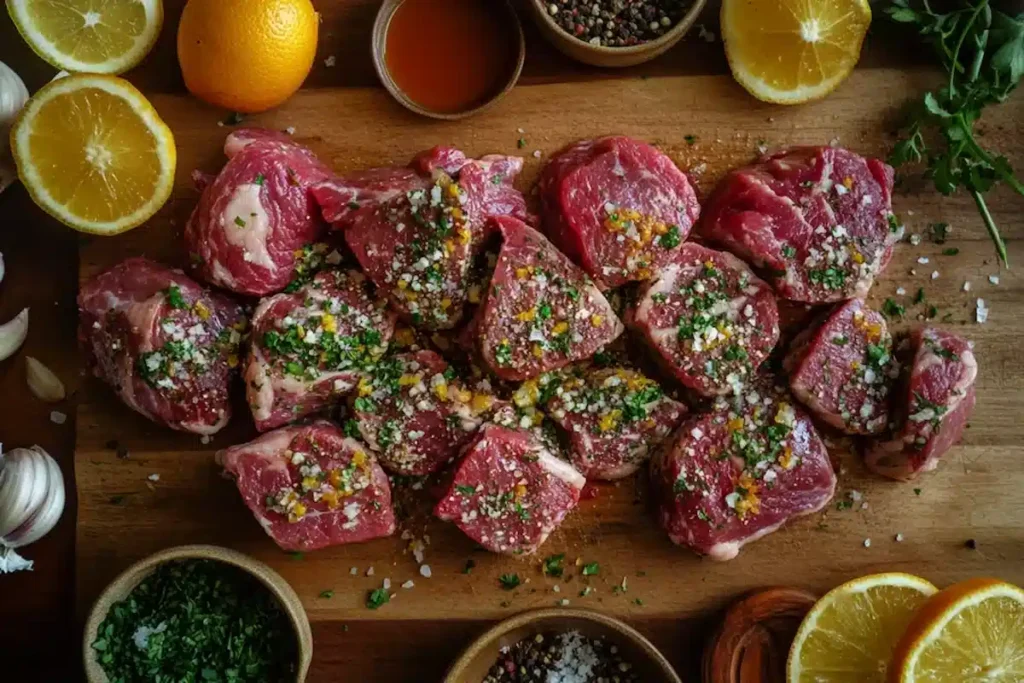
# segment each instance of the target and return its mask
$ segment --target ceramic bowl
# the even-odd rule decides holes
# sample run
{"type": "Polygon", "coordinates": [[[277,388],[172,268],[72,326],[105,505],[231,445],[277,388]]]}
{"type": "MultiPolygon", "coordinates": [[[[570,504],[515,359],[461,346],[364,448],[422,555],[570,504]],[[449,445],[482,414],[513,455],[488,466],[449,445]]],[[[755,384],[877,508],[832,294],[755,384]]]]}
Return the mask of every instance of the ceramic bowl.
{"type": "Polygon", "coordinates": [[[501,649],[541,633],[575,630],[590,638],[602,638],[618,647],[626,660],[631,661],[645,683],[681,683],[681,680],[664,657],[644,636],[623,622],[593,611],[573,609],[544,609],[523,613],[501,622],[483,634],[467,648],[446,674],[444,683],[480,683],[498,657],[501,649]]]}
{"type": "Polygon", "coordinates": [[[190,545],[171,548],[152,555],[132,565],[109,584],[96,601],[91,610],[86,623],[83,644],[84,667],[88,683],[109,683],[108,678],[96,660],[91,645],[95,640],[99,627],[113,604],[125,598],[137,585],[160,565],[172,560],[205,559],[217,561],[238,567],[261,582],[277,599],[295,631],[298,648],[298,666],[296,683],[304,683],[312,658],[312,635],[307,615],[297,594],[281,576],[264,564],[238,552],[222,547],[203,545],[190,545]]]}
{"type": "Polygon", "coordinates": [[[384,0],[377,14],[372,33],[372,56],[375,69],[381,82],[392,97],[409,110],[428,117],[445,120],[458,120],[480,112],[488,108],[504,97],[518,82],[525,61],[526,45],[521,23],[509,0],[480,0],[484,2],[496,2],[506,16],[507,29],[512,32],[512,39],[517,46],[517,58],[504,87],[487,101],[468,110],[456,112],[441,112],[426,108],[414,101],[404,93],[391,76],[386,63],[386,50],[387,36],[391,19],[404,0],[384,0]]]}
{"type": "Polygon", "coordinates": [[[560,27],[547,10],[552,0],[526,0],[526,3],[545,38],[555,47],[570,58],[588,64],[601,67],[625,67],[647,62],[662,54],[679,42],[692,26],[700,14],[707,0],[695,0],[684,16],[664,34],[657,39],[634,46],[622,47],[595,46],[571,36],[560,27]]]}

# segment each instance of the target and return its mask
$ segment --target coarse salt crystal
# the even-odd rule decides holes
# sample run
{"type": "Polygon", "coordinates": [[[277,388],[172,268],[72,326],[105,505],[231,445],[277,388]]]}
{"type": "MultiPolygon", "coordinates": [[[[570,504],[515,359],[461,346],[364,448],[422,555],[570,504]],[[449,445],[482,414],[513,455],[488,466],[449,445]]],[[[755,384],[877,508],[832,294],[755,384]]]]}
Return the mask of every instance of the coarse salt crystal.
{"type": "Polygon", "coordinates": [[[427,564],[422,564],[419,569],[420,574],[425,578],[430,578],[432,575],[431,567],[427,564]]]}
{"type": "Polygon", "coordinates": [[[933,271],[931,274],[931,279],[934,280],[938,278],[940,274],[939,271],[933,271]]]}
{"type": "Polygon", "coordinates": [[[872,539],[868,538],[863,540],[863,545],[866,549],[871,547],[871,540],[872,539]]]}
{"type": "Polygon", "coordinates": [[[54,424],[61,425],[65,423],[67,419],[67,415],[59,411],[52,411],[50,414],[50,419],[54,424]]]}
{"type": "Polygon", "coordinates": [[[896,290],[896,294],[900,296],[902,296],[906,294],[906,290],[902,287],[898,287],[896,290]]]}
{"type": "Polygon", "coordinates": [[[160,476],[158,473],[155,473],[151,474],[147,477],[149,481],[156,482],[160,481],[160,476]]]}
{"type": "Polygon", "coordinates": [[[912,234],[909,239],[911,245],[916,246],[921,243],[921,235],[917,234],[912,234]]]}
{"type": "Polygon", "coordinates": [[[410,579],[410,580],[405,581],[401,586],[405,589],[410,589],[414,587],[414,581],[410,579]]]}
{"type": "Polygon", "coordinates": [[[297,129],[293,126],[288,126],[285,130],[285,132],[289,135],[294,135],[297,129]]]}
{"type": "Polygon", "coordinates": [[[962,291],[967,292],[971,290],[971,282],[969,281],[965,281],[962,286],[962,291]]]}
{"type": "Polygon", "coordinates": [[[541,150],[535,150],[533,153],[533,157],[539,159],[541,158],[542,154],[541,150]]]}
{"type": "Polygon", "coordinates": [[[918,264],[925,264],[929,263],[929,258],[924,256],[922,256],[917,259],[918,264]]]}
{"type": "Polygon", "coordinates": [[[702,438],[704,434],[702,430],[698,427],[694,427],[691,431],[691,436],[696,439],[702,438]]]}
{"type": "Polygon", "coordinates": [[[978,298],[976,302],[976,320],[978,324],[983,324],[987,321],[989,313],[989,309],[987,308],[984,299],[978,298]]]}
{"type": "Polygon", "coordinates": [[[864,495],[860,491],[856,490],[851,490],[848,494],[849,498],[854,501],[860,501],[864,495]]]}
{"type": "Polygon", "coordinates": [[[336,57],[333,55],[329,55],[324,61],[325,67],[330,68],[334,67],[336,64],[336,57]]]}
{"type": "Polygon", "coordinates": [[[358,575],[359,571],[357,567],[353,566],[350,570],[350,574],[354,576],[358,575]]]}
{"type": "Polygon", "coordinates": [[[997,275],[991,275],[987,277],[989,281],[992,285],[999,285],[1000,281],[999,276],[997,275]]]}
{"type": "Polygon", "coordinates": [[[570,604],[569,600],[565,598],[563,598],[557,603],[561,606],[566,606],[570,604]]]}
{"type": "Polygon", "coordinates": [[[897,543],[902,542],[903,542],[905,536],[901,533],[897,533],[895,536],[895,540],[897,543]]]}
{"type": "Polygon", "coordinates": [[[201,435],[200,440],[201,444],[205,445],[209,444],[212,440],[212,437],[208,435],[201,435]]]}
{"type": "Polygon", "coordinates": [[[382,587],[386,590],[390,590],[391,586],[391,582],[390,578],[384,578],[382,583],[382,587]]]}
{"type": "Polygon", "coordinates": [[[373,576],[375,572],[373,566],[370,566],[366,571],[365,575],[369,577],[369,576],[373,576]]]}

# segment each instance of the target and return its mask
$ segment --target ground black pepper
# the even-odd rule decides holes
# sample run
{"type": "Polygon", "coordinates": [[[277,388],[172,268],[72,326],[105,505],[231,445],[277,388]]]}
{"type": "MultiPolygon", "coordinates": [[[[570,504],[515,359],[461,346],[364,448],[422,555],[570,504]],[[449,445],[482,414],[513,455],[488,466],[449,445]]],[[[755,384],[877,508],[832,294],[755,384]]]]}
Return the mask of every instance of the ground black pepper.
{"type": "Polygon", "coordinates": [[[651,41],[661,36],[681,20],[690,4],[689,0],[533,0],[544,3],[549,14],[564,31],[589,44],[611,47],[627,47],[651,41]]]}
{"type": "Polygon", "coordinates": [[[503,650],[482,683],[547,683],[553,680],[586,683],[638,683],[642,680],[631,664],[623,658],[617,646],[609,644],[605,640],[588,638],[575,631],[560,633],[543,633],[521,641],[503,650]]]}

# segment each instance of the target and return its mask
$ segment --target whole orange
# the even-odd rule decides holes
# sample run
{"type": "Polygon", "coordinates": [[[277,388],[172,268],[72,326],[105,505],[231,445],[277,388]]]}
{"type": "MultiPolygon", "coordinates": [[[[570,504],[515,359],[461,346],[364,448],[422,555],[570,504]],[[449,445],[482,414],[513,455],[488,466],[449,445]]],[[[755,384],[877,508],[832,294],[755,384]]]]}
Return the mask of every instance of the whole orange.
{"type": "Polygon", "coordinates": [[[178,56],[186,86],[194,95],[210,103],[239,112],[254,113],[267,110],[281,104],[297,91],[310,71],[316,54],[319,18],[310,0],[189,0],[183,11],[177,34],[178,56]]]}

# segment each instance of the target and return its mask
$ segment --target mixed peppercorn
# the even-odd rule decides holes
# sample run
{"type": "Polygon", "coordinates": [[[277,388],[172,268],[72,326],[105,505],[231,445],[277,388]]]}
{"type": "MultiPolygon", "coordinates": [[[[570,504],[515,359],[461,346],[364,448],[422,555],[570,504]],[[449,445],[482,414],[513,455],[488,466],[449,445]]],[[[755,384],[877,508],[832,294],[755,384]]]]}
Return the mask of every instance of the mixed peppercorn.
{"type": "Polygon", "coordinates": [[[683,17],[690,3],[679,0],[547,0],[547,11],[561,28],[570,35],[596,46],[627,47],[651,41],[663,35],[683,17]]]}
{"type": "Polygon", "coordinates": [[[580,681],[584,683],[639,683],[642,679],[630,661],[624,658],[619,648],[603,639],[586,637],[575,631],[556,633],[540,633],[502,649],[497,660],[488,671],[482,683],[549,683],[553,681],[580,681]]]}

